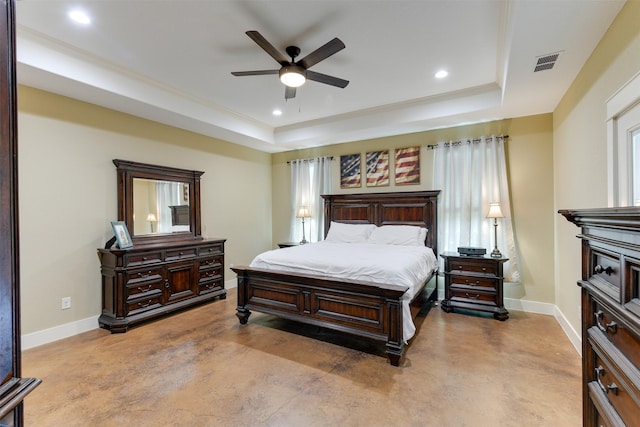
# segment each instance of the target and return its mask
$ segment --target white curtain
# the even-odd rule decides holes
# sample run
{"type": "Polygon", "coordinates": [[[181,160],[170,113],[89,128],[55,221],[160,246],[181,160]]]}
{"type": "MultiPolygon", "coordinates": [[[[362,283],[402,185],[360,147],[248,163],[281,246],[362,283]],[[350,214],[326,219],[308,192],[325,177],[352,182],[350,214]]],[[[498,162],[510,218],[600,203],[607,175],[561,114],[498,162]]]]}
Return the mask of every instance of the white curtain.
{"type": "Polygon", "coordinates": [[[312,217],[304,219],[305,229],[304,235],[309,242],[316,242],[324,239],[324,204],[321,195],[331,193],[331,157],[318,157],[313,159],[299,159],[290,162],[291,170],[291,197],[290,216],[291,220],[290,233],[290,238],[293,242],[302,240],[303,235],[301,218],[296,218],[296,214],[301,206],[307,206],[312,217]]]}
{"type": "Polygon", "coordinates": [[[172,231],[171,210],[168,206],[181,205],[182,203],[183,193],[183,184],[175,182],[157,182],[156,187],[157,213],[157,232],[162,233],[168,233],[172,231]]]}
{"type": "Polygon", "coordinates": [[[479,141],[454,143],[440,142],[434,150],[434,188],[441,190],[438,217],[438,249],[443,252],[457,252],[458,246],[486,247],[488,255],[496,245],[494,237],[494,219],[486,218],[490,203],[499,202],[504,218],[497,219],[498,227],[497,246],[503,256],[510,259],[504,266],[505,281],[518,282],[520,278],[515,242],[511,218],[510,198],[507,177],[507,172],[503,138],[491,137],[482,137],[479,141]]]}

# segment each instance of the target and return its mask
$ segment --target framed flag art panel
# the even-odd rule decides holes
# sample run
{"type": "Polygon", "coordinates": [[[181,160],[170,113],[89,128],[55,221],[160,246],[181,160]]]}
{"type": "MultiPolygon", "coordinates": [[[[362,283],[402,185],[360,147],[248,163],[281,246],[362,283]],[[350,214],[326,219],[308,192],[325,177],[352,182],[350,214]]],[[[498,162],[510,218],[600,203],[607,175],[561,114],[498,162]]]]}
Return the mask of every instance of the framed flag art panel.
{"type": "Polygon", "coordinates": [[[361,187],[361,155],[359,154],[341,155],[340,158],[340,184],[341,188],[356,188],[361,187]]]}
{"type": "Polygon", "coordinates": [[[403,185],[420,184],[420,147],[410,147],[406,148],[401,148],[395,149],[395,185],[403,185]]]}
{"type": "Polygon", "coordinates": [[[384,151],[379,151],[366,153],[366,168],[367,166],[366,184],[368,187],[389,186],[389,150],[384,151]]]}

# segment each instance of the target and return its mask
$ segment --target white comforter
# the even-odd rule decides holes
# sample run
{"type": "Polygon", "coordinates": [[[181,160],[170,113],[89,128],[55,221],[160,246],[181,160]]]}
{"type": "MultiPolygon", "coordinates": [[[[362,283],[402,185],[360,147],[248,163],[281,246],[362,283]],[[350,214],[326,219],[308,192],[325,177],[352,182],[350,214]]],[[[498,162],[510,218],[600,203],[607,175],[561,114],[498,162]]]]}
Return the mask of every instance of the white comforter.
{"type": "Polygon", "coordinates": [[[320,242],[293,247],[268,251],[257,256],[249,266],[256,268],[310,274],[325,275],[336,278],[346,278],[382,284],[395,284],[409,287],[403,298],[403,336],[405,343],[415,334],[415,327],[410,312],[409,303],[421,285],[431,273],[437,269],[437,260],[432,250],[427,247],[371,244],[367,243],[342,243],[320,242]]]}

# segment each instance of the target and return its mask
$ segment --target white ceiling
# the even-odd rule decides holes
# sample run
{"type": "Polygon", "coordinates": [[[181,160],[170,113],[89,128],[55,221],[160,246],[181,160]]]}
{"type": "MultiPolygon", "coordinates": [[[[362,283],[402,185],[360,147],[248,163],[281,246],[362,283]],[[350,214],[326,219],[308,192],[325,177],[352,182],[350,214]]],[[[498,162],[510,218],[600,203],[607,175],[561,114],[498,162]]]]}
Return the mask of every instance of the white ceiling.
{"type": "Polygon", "coordinates": [[[553,111],[622,6],[625,0],[467,0],[378,1],[364,0],[337,1],[319,0],[271,1],[212,0],[208,1],[86,0],[18,0],[17,5],[17,51],[19,83],[74,98],[268,152],[277,152],[553,111]],[[280,51],[293,44],[301,48],[299,59],[337,36],[347,47],[311,68],[315,71],[351,81],[345,89],[310,81],[297,90],[297,97],[285,102],[283,85],[275,75],[234,77],[232,71],[279,69],[279,65],[246,35],[246,30],[257,30],[280,51]],[[553,70],[532,72],[538,56],[562,52],[553,70]],[[69,20],[66,13],[73,8],[83,9],[93,20],[84,27],[69,20]],[[442,67],[450,72],[444,80],[434,79],[434,73],[442,67]],[[278,107],[284,112],[277,118],[271,112],[278,107]]]}

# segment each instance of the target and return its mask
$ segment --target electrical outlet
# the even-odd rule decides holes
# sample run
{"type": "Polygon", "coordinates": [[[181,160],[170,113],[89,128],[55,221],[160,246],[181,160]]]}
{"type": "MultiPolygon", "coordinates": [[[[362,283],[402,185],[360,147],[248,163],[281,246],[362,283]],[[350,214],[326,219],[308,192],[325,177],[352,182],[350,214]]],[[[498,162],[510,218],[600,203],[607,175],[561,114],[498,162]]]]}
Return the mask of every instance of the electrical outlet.
{"type": "Polygon", "coordinates": [[[67,309],[71,308],[71,297],[63,297],[61,300],[61,309],[67,309]]]}

